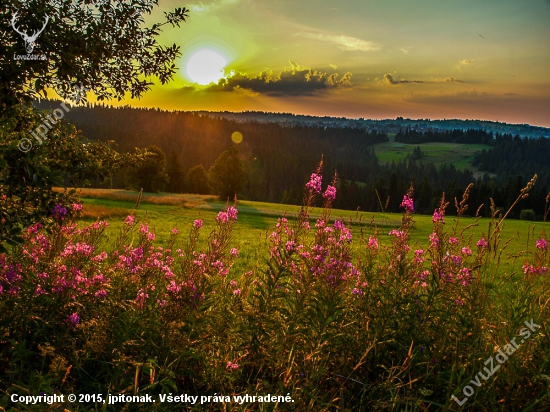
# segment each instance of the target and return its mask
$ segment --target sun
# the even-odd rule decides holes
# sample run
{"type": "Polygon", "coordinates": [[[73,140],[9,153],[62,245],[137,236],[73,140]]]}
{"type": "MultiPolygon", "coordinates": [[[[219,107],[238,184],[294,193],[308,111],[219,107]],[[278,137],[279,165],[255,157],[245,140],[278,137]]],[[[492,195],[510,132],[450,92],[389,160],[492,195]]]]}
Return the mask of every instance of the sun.
{"type": "Polygon", "coordinates": [[[228,62],[225,57],[216,51],[209,49],[202,49],[190,55],[185,66],[185,73],[192,81],[200,85],[207,85],[211,83],[216,83],[225,76],[224,69],[228,62]]]}

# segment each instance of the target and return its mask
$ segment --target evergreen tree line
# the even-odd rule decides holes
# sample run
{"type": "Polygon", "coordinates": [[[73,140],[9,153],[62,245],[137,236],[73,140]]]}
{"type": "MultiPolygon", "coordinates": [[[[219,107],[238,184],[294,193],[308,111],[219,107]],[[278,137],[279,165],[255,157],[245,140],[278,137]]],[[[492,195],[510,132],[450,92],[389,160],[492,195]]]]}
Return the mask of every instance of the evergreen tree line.
{"type": "MultiPolygon", "coordinates": [[[[72,108],[66,117],[88,138],[116,142],[116,149],[121,152],[131,152],[136,147],[157,146],[166,156],[166,185],[162,185],[163,177],[154,188],[173,192],[206,193],[221,193],[210,173],[217,160],[231,148],[237,148],[244,172],[241,183],[237,184],[241,197],[253,200],[299,204],[302,200],[302,189],[314,166],[323,154],[325,162],[324,185],[332,179],[331,172],[337,169],[339,194],[335,206],[342,209],[399,212],[399,206],[403,195],[412,183],[415,189],[415,209],[421,213],[432,213],[444,191],[448,200],[460,199],[465,188],[471,182],[475,182],[469,201],[471,215],[483,203],[481,211],[486,217],[489,213],[489,198],[493,198],[499,208],[504,209],[512,204],[520,190],[535,172],[540,177],[531,195],[519,203],[511,217],[519,217],[520,209],[533,209],[538,218],[543,215],[550,174],[544,159],[548,159],[548,139],[521,139],[506,135],[487,133],[482,130],[459,130],[423,133],[408,129],[399,132],[395,140],[407,143],[420,143],[438,141],[487,144],[492,147],[477,154],[473,163],[478,169],[497,174],[493,179],[487,175],[476,181],[471,170],[458,170],[452,165],[436,166],[432,163],[418,161],[414,156],[397,163],[379,164],[372,145],[388,141],[387,134],[379,132],[367,132],[361,129],[318,126],[290,126],[252,121],[237,121],[185,112],[167,112],[156,109],[116,108],[96,105],[72,108]],[[242,132],[243,140],[238,144],[232,142],[231,136],[234,131],[242,132]]],[[[120,171],[111,181],[112,187],[128,187],[142,172],[120,171]]]]}
{"type": "Polygon", "coordinates": [[[492,132],[487,132],[482,129],[470,129],[464,130],[460,129],[446,130],[431,130],[423,131],[407,128],[406,129],[402,129],[395,135],[395,141],[410,144],[417,144],[435,142],[458,143],[490,144],[494,137],[492,132]]]}
{"type": "Polygon", "coordinates": [[[550,139],[545,138],[531,139],[522,139],[517,136],[513,138],[508,137],[493,141],[490,149],[483,149],[475,155],[473,160],[472,165],[482,170],[496,174],[496,182],[502,185],[508,177],[512,175],[532,175],[536,173],[539,175],[539,183],[548,185],[548,178],[550,175],[550,139]]]}

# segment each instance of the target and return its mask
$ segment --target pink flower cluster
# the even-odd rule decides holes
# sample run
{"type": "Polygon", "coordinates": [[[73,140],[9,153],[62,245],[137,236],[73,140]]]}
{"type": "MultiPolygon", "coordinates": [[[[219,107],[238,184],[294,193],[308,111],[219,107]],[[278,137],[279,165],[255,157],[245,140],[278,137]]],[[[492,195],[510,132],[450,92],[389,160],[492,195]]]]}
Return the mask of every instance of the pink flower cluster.
{"type": "Polygon", "coordinates": [[[225,211],[221,211],[219,212],[217,218],[216,216],[216,221],[219,223],[226,223],[231,220],[232,221],[236,221],[237,219],[237,210],[235,207],[231,206],[225,211]]]}
{"type": "MultiPolygon", "coordinates": [[[[115,251],[98,251],[96,245],[100,244],[108,223],[100,221],[79,229],[66,218],[63,226],[59,225],[50,233],[46,233],[39,223],[29,227],[24,234],[24,243],[20,250],[20,255],[0,255],[0,295],[18,298],[24,288],[38,299],[45,299],[63,306],[67,304],[90,308],[101,303],[108,295],[114,286],[112,279],[124,279],[124,292],[129,300],[133,300],[140,310],[155,304],[160,308],[183,308],[196,307],[199,301],[204,298],[204,292],[215,275],[226,276],[234,260],[238,255],[238,249],[229,247],[232,224],[237,218],[237,209],[232,205],[220,213],[217,220],[218,226],[212,232],[212,238],[205,253],[195,251],[202,221],[195,220],[185,251],[178,249],[173,253],[171,248],[179,233],[173,228],[169,247],[153,246],[155,235],[146,223],[137,224],[134,215],[127,216],[115,251]],[[136,244],[128,243],[126,239],[137,239],[136,244]],[[127,236],[132,232],[139,236],[127,236]]],[[[65,321],[73,329],[80,321],[80,314],[74,313],[65,321]]],[[[233,294],[238,296],[242,291],[235,286],[233,294]]],[[[62,217],[61,209],[57,208],[57,213],[62,217]]]]}
{"type": "Polygon", "coordinates": [[[371,249],[377,252],[379,249],[378,239],[377,238],[373,236],[369,236],[369,239],[366,247],[368,248],[366,249],[371,249]]]}
{"type": "Polygon", "coordinates": [[[547,239],[541,238],[536,241],[536,247],[537,249],[547,251],[548,249],[548,244],[546,240],[547,239]]]}
{"type": "Polygon", "coordinates": [[[320,194],[321,192],[322,181],[322,177],[320,174],[314,173],[313,173],[309,181],[306,185],[306,189],[315,194],[320,194]]]}
{"type": "Polygon", "coordinates": [[[435,208],[434,213],[432,219],[432,223],[444,223],[444,218],[445,214],[444,210],[436,209],[435,208]]]}
{"type": "MultiPolygon", "coordinates": [[[[335,220],[333,225],[328,225],[324,218],[317,219],[315,226],[315,240],[312,245],[297,238],[294,229],[290,228],[286,218],[281,218],[269,238],[271,242],[270,255],[275,265],[285,268],[292,274],[293,282],[296,286],[296,290],[303,291],[318,287],[343,288],[357,296],[361,290],[356,286],[362,285],[359,281],[361,275],[352,262],[351,250],[352,232],[340,219],[335,220]]],[[[307,232],[303,235],[306,239],[308,227],[301,225],[307,232]]]]}
{"type": "Polygon", "coordinates": [[[70,328],[74,329],[79,324],[80,320],[80,316],[75,312],[76,313],[72,313],[65,321],[69,326],[70,328]]]}
{"type": "Polygon", "coordinates": [[[487,249],[488,247],[488,242],[484,239],[486,238],[480,238],[476,244],[476,245],[478,248],[487,249]]]}
{"type": "Polygon", "coordinates": [[[228,369],[233,370],[237,370],[239,367],[240,366],[236,363],[234,363],[230,361],[228,361],[226,367],[228,369]]]}
{"type": "Polygon", "coordinates": [[[404,195],[404,197],[401,203],[400,207],[404,209],[406,213],[413,213],[414,211],[414,203],[412,198],[407,195],[404,195]]]}
{"type": "Polygon", "coordinates": [[[336,191],[337,193],[336,187],[332,186],[333,185],[328,185],[323,195],[323,198],[333,201],[336,199],[336,191]]]}

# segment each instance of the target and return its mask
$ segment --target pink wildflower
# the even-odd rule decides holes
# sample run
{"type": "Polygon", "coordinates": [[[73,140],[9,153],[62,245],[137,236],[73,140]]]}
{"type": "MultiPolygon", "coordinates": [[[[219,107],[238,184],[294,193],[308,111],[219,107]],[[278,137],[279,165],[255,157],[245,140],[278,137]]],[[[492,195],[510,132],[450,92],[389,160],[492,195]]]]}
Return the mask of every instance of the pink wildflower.
{"type": "Polygon", "coordinates": [[[237,370],[239,367],[240,366],[236,363],[234,363],[230,361],[229,360],[226,367],[231,370],[237,370]]]}
{"type": "Polygon", "coordinates": [[[431,234],[430,235],[429,237],[431,244],[432,247],[437,247],[440,241],[440,240],[437,234],[435,232],[431,234]]]}
{"type": "Polygon", "coordinates": [[[128,215],[125,220],[124,223],[127,225],[132,225],[134,223],[135,217],[132,215],[128,215]]]}
{"type": "Polygon", "coordinates": [[[404,231],[396,229],[394,229],[389,232],[390,237],[391,235],[395,236],[399,239],[404,238],[406,235],[404,231]]]}
{"type": "Polygon", "coordinates": [[[342,221],[340,220],[336,220],[334,223],[334,229],[337,230],[341,230],[345,228],[345,227],[342,221]]]}
{"type": "Polygon", "coordinates": [[[476,246],[482,248],[487,249],[488,247],[488,242],[483,238],[480,238],[476,244],[476,246]]]}
{"type": "Polygon", "coordinates": [[[444,211],[439,209],[435,209],[434,212],[432,220],[433,223],[444,223],[444,211]]]}
{"type": "Polygon", "coordinates": [[[230,206],[227,210],[227,214],[229,219],[236,221],[237,219],[237,215],[238,211],[237,210],[234,206],[230,206]]]}
{"type": "Polygon", "coordinates": [[[368,240],[367,248],[371,248],[374,250],[378,251],[378,249],[379,247],[377,238],[373,237],[374,236],[369,236],[369,242],[368,240]]]}
{"type": "Polygon", "coordinates": [[[463,247],[461,251],[463,252],[461,253],[467,256],[471,256],[472,252],[470,248],[466,247],[463,247]]]}
{"type": "Polygon", "coordinates": [[[41,223],[35,223],[27,228],[27,233],[30,233],[37,234],[39,230],[43,227],[41,223]]]}
{"type": "Polygon", "coordinates": [[[295,250],[295,241],[287,241],[285,247],[285,248],[287,252],[291,252],[295,250]]]}
{"type": "Polygon", "coordinates": [[[548,245],[546,239],[542,238],[536,241],[536,248],[547,251],[548,249],[548,245]]]}
{"type": "Polygon", "coordinates": [[[221,211],[218,214],[217,218],[216,216],[216,221],[219,223],[227,223],[229,219],[227,212],[221,211]]]}
{"type": "Polygon", "coordinates": [[[313,192],[313,193],[317,194],[321,193],[322,176],[315,173],[314,172],[311,176],[310,181],[306,184],[306,188],[313,192]]]}
{"type": "Polygon", "coordinates": [[[414,255],[415,253],[415,262],[417,263],[421,263],[425,261],[424,254],[424,250],[420,249],[416,250],[415,249],[414,255]]]}
{"type": "Polygon", "coordinates": [[[96,291],[94,295],[96,298],[100,298],[101,299],[105,298],[107,294],[106,290],[102,289],[96,291]]]}
{"type": "Polygon", "coordinates": [[[431,273],[427,270],[425,270],[417,275],[419,279],[424,280],[426,280],[430,274],[431,273]]]}
{"type": "Polygon", "coordinates": [[[59,220],[63,220],[67,214],[67,209],[61,205],[59,204],[57,204],[52,211],[52,215],[54,218],[55,219],[59,220]]]}
{"type": "Polygon", "coordinates": [[[193,222],[193,227],[199,229],[202,227],[203,223],[204,222],[200,219],[198,219],[193,222]]]}
{"type": "Polygon", "coordinates": [[[76,313],[72,313],[65,321],[72,329],[76,328],[80,321],[80,316],[75,312],[76,313]]]}
{"type": "Polygon", "coordinates": [[[471,274],[469,269],[464,267],[459,272],[457,276],[457,278],[460,282],[460,284],[464,286],[468,286],[471,283],[472,279],[471,274]]]}
{"type": "Polygon", "coordinates": [[[336,189],[334,186],[330,185],[329,184],[326,190],[323,195],[324,198],[333,201],[336,199],[336,189]]]}
{"type": "Polygon", "coordinates": [[[413,199],[409,197],[406,195],[405,194],[402,202],[400,206],[402,208],[408,213],[413,213],[414,211],[414,204],[413,199]]]}

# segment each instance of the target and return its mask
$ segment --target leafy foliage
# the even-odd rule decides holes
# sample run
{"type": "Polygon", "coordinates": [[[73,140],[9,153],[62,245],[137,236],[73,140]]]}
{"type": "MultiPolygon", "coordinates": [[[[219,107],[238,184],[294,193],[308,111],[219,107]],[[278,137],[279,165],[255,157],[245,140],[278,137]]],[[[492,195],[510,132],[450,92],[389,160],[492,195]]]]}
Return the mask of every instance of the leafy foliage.
{"type": "Polygon", "coordinates": [[[185,181],[185,175],[181,161],[179,156],[174,150],[170,155],[170,156],[167,162],[166,172],[169,178],[169,182],[167,186],[167,191],[174,193],[183,193],[184,189],[185,181]]]}
{"type": "MultiPolygon", "coordinates": [[[[174,60],[179,54],[179,47],[174,44],[168,48],[156,42],[162,26],[166,24],[177,26],[187,18],[187,11],[184,7],[165,14],[166,22],[154,24],[150,27],[144,27],[144,15],[149,14],[159,2],[155,0],[128,2],[115,0],[103,1],[75,2],[68,0],[42,0],[29,3],[16,0],[10,0],[3,3],[0,9],[0,30],[2,37],[0,44],[0,70],[3,74],[2,78],[3,86],[0,91],[0,100],[3,105],[2,111],[22,102],[30,103],[32,98],[46,94],[46,89],[51,88],[64,99],[72,98],[77,88],[94,91],[99,100],[115,98],[121,99],[128,93],[133,97],[141,97],[151,84],[150,77],[157,76],[163,84],[169,81],[175,70],[174,60]],[[45,15],[49,17],[48,25],[37,41],[37,51],[46,55],[47,60],[13,60],[11,56],[21,53],[23,47],[20,36],[10,27],[12,16],[17,10],[24,29],[30,30],[41,23],[45,15]]],[[[78,96],[85,101],[85,95],[78,96]]]]}
{"type": "Polygon", "coordinates": [[[151,12],[158,2],[146,0],[128,3],[121,1],[100,1],[76,2],[65,0],[26,2],[11,0],[0,6],[0,70],[2,74],[0,93],[0,216],[2,223],[0,231],[0,248],[4,248],[4,241],[18,242],[21,229],[43,217],[46,224],[54,204],[72,203],[72,191],[62,195],[52,192],[52,186],[83,185],[94,179],[103,180],[131,163],[139,164],[140,156],[120,155],[108,146],[109,142],[99,143],[86,141],[60,117],[53,121],[30,105],[35,97],[46,96],[47,89],[52,89],[63,98],[79,102],[86,101],[86,91],[93,91],[100,100],[114,98],[122,99],[128,92],[132,97],[139,97],[150,87],[150,78],[156,76],[163,84],[169,80],[175,69],[174,60],[179,54],[178,46],[165,47],[158,44],[156,40],[162,26],[167,23],[176,26],[185,21],[187,9],[181,8],[166,14],[166,22],[143,28],[143,15],[151,12]],[[30,32],[44,22],[45,15],[47,25],[36,41],[33,52],[44,54],[45,60],[12,59],[21,52],[23,43],[20,35],[9,25],[18,18],[18,31],[30,32]],[[41,127],[45,133],[39,139],[34,131],[41,127]]]}
{"type": "Polygon", "coordinates": [[[185,177],[185,189],[187,193],[200,194],[210,194],[210,189],[208,179],[208,175],[203,165],[196,165],[190,169],[187,173],[185,177]]]}
{"type": "Polygon", "coordinates": [[[139,190],[142,189],[147,192],[158,192],[163,191],[169,180],[169,176],[166,172],[166,157],[163,151],[155,145],[148,147],[145,151],[145,159],[138,165],[137,165],[130,170],[130,179],[135,189],[139,190]]]}
{"type": "Polygon", "coordinates": [[[1,138],[0,145],[0,217],[2,221],[0,228],[0,245],[7,240],[12,243],[20,241],[21,230],[34,223],[46,219],[45,223],[52,220],[50,212],[56,204],[69,204],[74,200],[72,195],[74,191],[67,191],[62,194],[53,192],[52,187],[70,185],[76,186],[88,184],[91,179],[103,179],[120,167],[133,163],[137,160],[135,156],[117,153],[104,143],[86,141],[72,126],[59,122],[53,125],[44,142],[24,154],[17,144],[28,137],[28,131],[42,123],[43,119],[34,108],[20,109],[0,125],[1,138]]]}
{"type": "Polygon", "coordinates": [[[246,181],[246,173],[237,147],[232,147],[221,154],[214,164],[210,169],[208,174],[209,184],[215,194],[219,195],[221,199],[232,199],[245,187],[246,181]]]}

